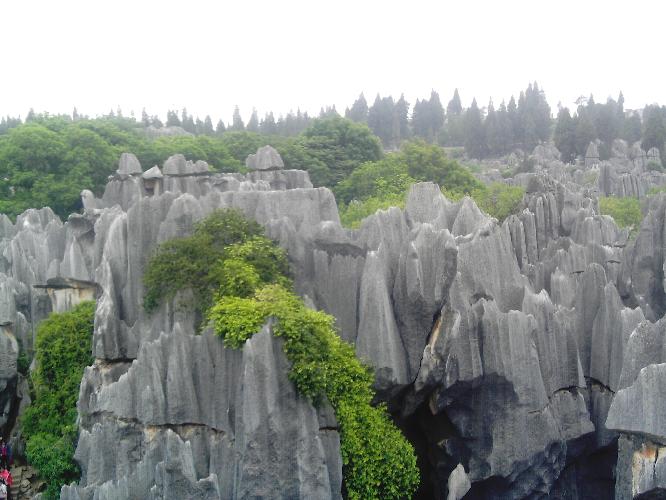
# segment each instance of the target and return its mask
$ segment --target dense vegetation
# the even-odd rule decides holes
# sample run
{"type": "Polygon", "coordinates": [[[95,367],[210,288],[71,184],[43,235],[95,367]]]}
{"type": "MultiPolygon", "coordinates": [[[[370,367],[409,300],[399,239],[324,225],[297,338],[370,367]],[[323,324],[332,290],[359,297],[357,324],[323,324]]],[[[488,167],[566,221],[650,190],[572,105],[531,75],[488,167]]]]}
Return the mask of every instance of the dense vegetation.
{"type": "Polygon", "coordinates": [[[604,215],[610,215],[615,221],[620,228],[628,228],[631,235],[635,234],[640,226],[643,219],[639,199],[631,197],[599,197],[599,205],[600,213],[604,215]]]}
{"type": "Polygon", "coordinates": [[[405,199],[409,187],[416,181],[431,181],[439,184],[446,196],[454,201],[466,196],[471,196],[480,208],[501,222],[509,215],[517,212],[520,208],[524,192],[523,188],[497,183],[486,186],[476,179],[467,168],[463,167],[456,161],[448,158],[442,148],[419,140],[413,140],[403,144],[400,151],[387,154],[382,160],[362,164],[347,178],[338,184],[334,189],[340,204],[340,216],[343,224],[352,228],[359,227],[362,219],[372,214],[378,209],[384,209],[393,206],[404,207],[405,199]]]}
{"type": "Polygon", "coordinates": [[[91,349],[95,302],[84,302],[67,313],[53,314],[39,325],[35,348],[36,367],[31,376],[34,398],[22,417],[21,426],[26,442],[27,459],[47,482],[46,498],[53,499],[59,498],[60,487],[78,479],[79,471],[73,460],[76,433],[77,401],[84,368],[92,363],[91,349]]]}
{"type": "MultiPolygon", "coordinates": [[[[323,108],[317,119],[299,111],[275,118],[270,111],[260,121],[255,110],[246,125],[236,108],[231,125],[220,121],[215,128],[210,117],[195,118],[184,109],[180,114],[170,109],[165,123],[144,111],[139,119],[124,117],[120,111],[93,119],[77,114],[52,116],[29,113],[25,120],[9,117],[0,119],[0,211],[13,217],[30,207],[51,206],[62,218],[79,208],[79,194],[82,189],[90,189],[100,194],[108,175],[113,174],[120,153],[131,150],[146,168],[161,164],[170,155],[181,152],[189,159],[206,161],[217,171],[242,171],[245,157],[267,142],[279,150],[287,167],[308,170],[315,185],[334,188],[364,163],[383,160],[381,147],[395,151],[412,138],[443,146],[464,146],[468,155],[477,158],[507,154],[517,148],[530,152],[536,144],[552,139],[568,163],[584,155],[590,142],[598,139],[601,160],[610,157],[613,139],[622,138],[631,144],[639,140],[645,150],[655,146],[666,159],[666,106],[649,105],[641,113],[625,111],[622,92],[616,100],[610,98],[604,103],[596,103],[593,97],[579,99],[575,113],[561,107],[554,121],[544,92],[535,82],[510,100],[496,107],[492,101],[484,109],[475,101],[464,109],[458,90],[445,107],[434,90],[428,99],[417,100],[412,109],[403,96],[399,98],[377,96],[370,107],[362,94],[344,114],[347,119],[342,119],[334,107],[323,108]],[[184,135],[162,136],[160,132],[164,126],[179,127],[184,135]]],[[[661,170],[662,166],[653,163],[650,168],[661,170]]]]}
{"type": "Polygon", "coordinates": [[[397,498],[410,497],[418,485],[419,477],[414,450],[390,420],[384,406],[371,406],[373,377],[371,369],[356,358],[353,347],[341,340],[334,330],[334,318],[322,312],[310,310],[291,290],[285,252],[258,233],[256,223],[244,220],[238,211],[222,209],[197,224],[193,237],[164,242],[148,264],[145,305],[150,311],[162,296],[171,296],[182,287],[193,288],[197,297],[209,292],[210,298],[203,298],[204,315],[229,348],[240,348],[270,318],[275,319],[274,334],[284,339],[284,351],[291,364],[289,377],[299,392],[319,404],[325,399],[333,405],[340,427],[344,488],[350,499],[397,498]],[[173,265],[191,259],[192,263],[184,274],[172,281],[173,265]],[[181,243],[189,240],[196,245],[181,243]]]}

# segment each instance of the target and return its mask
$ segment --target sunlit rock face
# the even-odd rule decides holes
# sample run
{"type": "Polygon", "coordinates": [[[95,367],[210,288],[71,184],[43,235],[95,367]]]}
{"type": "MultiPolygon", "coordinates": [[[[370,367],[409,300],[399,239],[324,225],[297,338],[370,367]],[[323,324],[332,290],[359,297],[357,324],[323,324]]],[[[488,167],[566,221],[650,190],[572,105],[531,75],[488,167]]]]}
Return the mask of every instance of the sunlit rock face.
{"type": "MultiPolygon", "coordinates": [[[[102,198],[83,193],[84,211],[62,223],[48,210],[25,212],[15,224],[0,218],[0,319],[6,326],[7,356],[0,356],[0,380],[12,380],[13,338],[32,343],[31,326],[53,308],[47,289],[33,287],[55,278],[94,283],[97,302],[93,340],[94,365],[85,370],[79,396],[79,439],[75,458],[82,468],[81,482],[62,489],[62,498],[341,498],[340,436],[330,407],[316,408],[299,396],[287,378],[288,363],[268,324],[239,350],[228,350],[209,332],[196,334],[194,314],[167,302],[149,316],[142,308],[142,278],[151,250],[170,238],[191,234],[194,223],[218,208],[235,207],[264,226],[268,235],[288,251],[297,292],[312,306],[334,314],[341,337],[355,345],[357,355],[375,367],[377,393],[417,450],[422,476],[419,498],[573,498],[627,498],[656,494],[662,489],[661,462],[665,431],[659,403],[665,378],[661,318],[665,310],[663,236],[666,195],[654,199],[635,241],[608,217],[599,215],[595,198],[546,174],[524,174],[517,181],[527,188],[522,210],[501,223],[483,213],[469,197],[451,203],[433,183],[414,184],[404,210],[393,208],[369,216],[356,231],[341,228],[335,199],[327,188],[313,188],[306,172],[283,169],[271,148],[262,148],[248,161],[253,170],[246,175],[212,173],[204,162],[189,162],[179,154],[144,172],[131,155],[124,155],[102,198]]],[[[544,163],[560,162],[555,152],[545,147],[535,152],[544,163]]],[[[11,411],[15,390],[8,381],[3,391],[11,411]]],[[[630,148],[616,144],[617,156],[631,157],[630,148]]]]}

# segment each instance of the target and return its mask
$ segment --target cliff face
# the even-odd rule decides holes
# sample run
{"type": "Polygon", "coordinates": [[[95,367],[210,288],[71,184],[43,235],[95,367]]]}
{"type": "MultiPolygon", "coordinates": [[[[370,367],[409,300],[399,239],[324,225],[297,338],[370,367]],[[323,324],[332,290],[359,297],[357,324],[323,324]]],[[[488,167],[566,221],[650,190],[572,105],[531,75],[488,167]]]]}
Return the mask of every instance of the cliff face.
{"type": "Polygon", "coordinates": [[[61,224],[48,209],[26,212],[15,224],[0,220],[0,314],[6,323],[7,355],[0,358],[0,386],[9,415],[16,406],[15,338],[31,346],[31,326],[51,308],[46,291],[31,286],[58,277],[98,283],[98,296],[93,347],[96,363],[85,371],[78,401],[80,434],[76,457],[84,473],[79,485],[63,487],[62,498],[340,498],[341,468],[337,424],[329,408],[316,409],[297,394],[286,376],[287,362],[269,323],[240,350],[228,350],[209,332],[196,336],[192,314],[167,303],[151,316],[142,311],[142,274],[151,251],[158,243],[190,232],[194,222],[220,207],[236,207],[265,226],[267,234],[288,250],[298,292],[313,306],[335,315],[341,333],[376,370],[378,392],[417,451],[422,472],[421,498],[626,498],[657,491],[666,484],[662,461],[666,430],[659,403],[666,359],[663,353],[664,273],[663,230],[666,195],[655,198],[635,243],[607,217],[597,215],[595,201],[543,175],[527,177],[526,209],[499,225],[482,213],[470,199],[449,203],[434,184],[416,184],[410,192],[405,210],[394,208],[372,215],[356,232],[341,228],[332,192],[312,186],[305,172],[268,168],[245,175],[208,174],[204,162],[188,163],[179,155],[144,173],[134,157],[125,154],[102,199],[83,193],[85,211],[61,224]]]}

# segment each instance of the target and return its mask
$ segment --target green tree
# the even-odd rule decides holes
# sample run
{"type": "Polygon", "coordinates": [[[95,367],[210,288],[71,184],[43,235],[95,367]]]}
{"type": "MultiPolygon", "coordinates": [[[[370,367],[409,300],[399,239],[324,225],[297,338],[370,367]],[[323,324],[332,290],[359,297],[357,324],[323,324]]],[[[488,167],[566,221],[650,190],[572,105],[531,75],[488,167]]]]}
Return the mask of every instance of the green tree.
{"type": "Polygon", "coordinates": [[[382,157],[382,151],[380,143],[367,126],[338,117],[317,120],[303,133],[303,147],[318,161],[319,169],[309,169],[313,183],[318,186],[324,185],[332,187],[349,175],[361,164],[368,161],[376,161],[382,157]]]}
{"type": "Polygon", "coordinates": [[[347,110],[345,114],[345,118],[346,118],[359,123],[367,123],[369,109],[365,98],[363,93],[361,93],[358,98],[353,104],[351,108],[347,110]]]}
{"type": "Polygon", "coordinates": [[[576,156],[576,125],[570,114],[569,110],[566,107],[559,110],[556,122],[556,126],[554,132],[554,141],[555,145],[560,152],[562,160],[569,163],[573,162],[576,156]]]}
{"type": "Polygon", "coordinates": [[[244,123],[240,114],[239,107],[235,106],[232,119],[232,124],[229,130],[236,131],[244,131],[245,127],[244,123]]]}
{"type": "Polygon", "coordinates": [[[47,483],[46,498],[58,499],[61,486],[79,479],[79,470],[73,460],[76,433],[77,403],[80,383],[84,369],[94,361],[91,355],[94,312],[95,308],[94,302],[83,302],[69,312],[51,315],[39,325],[35,347],[36,368],[31,377],[35,397],[21,418],[21,428],[26,441],[26,453],[29,463],[36,467],[40,475],[47,483]]]}
{"type": "Polygon", "coordinates": [[[464,145],[465,149],[469,156],[479,159],[484,158],[487,150],[481,112],[476,103],[476,99],[473,99],[471,106],[466,111],[464,117],[464,128],[465,134],[464,145]]]}

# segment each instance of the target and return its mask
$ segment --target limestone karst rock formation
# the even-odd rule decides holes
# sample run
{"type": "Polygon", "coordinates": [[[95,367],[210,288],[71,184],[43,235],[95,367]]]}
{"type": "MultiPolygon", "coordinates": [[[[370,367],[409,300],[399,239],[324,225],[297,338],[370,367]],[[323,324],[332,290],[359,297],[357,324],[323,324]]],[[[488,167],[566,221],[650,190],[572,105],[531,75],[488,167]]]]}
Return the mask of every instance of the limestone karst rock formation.
{"type": "MultiPolygon", "coordinates": [[[[62,488],[63,499],[190,498],[341,498],[342,470],[337,425],[329,407],[316,408],[298,395],[286,377],[287,361],[269,323],[239,350],[228,350],[209,331],[197,336],[193,314],[168,302],[150,316],[142,309],[142,277],[150,251],[160,242],[190,233],[195,222],[220,207],[236,207],[265,226],[268,235],[288,250],[296,289],[306,302],[334,314],[342,337],[355,344],[357,355],[375,366],[378,393],[416,449],[422,476],[419,498],[517,498],[626,499],[659,492],[666,480],[663,457],[666,428],[662,405],[666,367],[661,316],[665,311],[663,229],[666,218],[666,194],[653,199],[636,241],[598,211],[594,196],[545,174],[526,174],[519,180],[527,187],[523,210],[500,224],[480,211],[470,198],[451,203],[433,183],[414,184],[404,210],[393,208],[369,216],[357,231],[341,228],[335,200],[328,188],[313,188],[306,172],[283,170],[268,149],[248,163],[271,166],[242,175],[212,173],[204,162],[190,162],[178,155],[143,173],[131,155],[124,156],[101,198],[84,193],[84,212],[61,223],[49,209],[27,211],[15,223],[0,217],[0,344],[8,346],[0,357],[0,401],[11,415],[17,409],[15,364],[18,340],[30,347],[32,327],[53,307],[42,285],[57,277],[96,283],[98,289],[93,348],[95,363],[84,373],[79,396],[79,436],[76,458],[82,469],[81,482],[62,488]]],[[[558,161],[553,151],[543,148],[544,161],[558,161]]]]}

